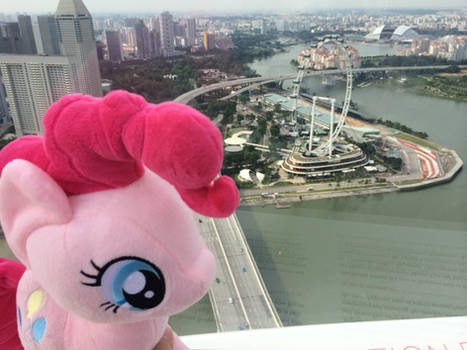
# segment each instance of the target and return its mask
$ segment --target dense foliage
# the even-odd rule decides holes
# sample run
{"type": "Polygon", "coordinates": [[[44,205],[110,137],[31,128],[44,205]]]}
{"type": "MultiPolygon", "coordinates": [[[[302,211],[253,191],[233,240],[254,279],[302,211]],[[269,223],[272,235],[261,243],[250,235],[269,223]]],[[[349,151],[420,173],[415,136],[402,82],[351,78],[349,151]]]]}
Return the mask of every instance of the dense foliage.
{"type": "Polygon", "coordinates": [[[218,69],[223,72],[234,75],[241,75],[245,73],[253,74],[241,61],[234,61],[233,56],[228,52],[220,52],[213,55],[197,57],[184,56],[171,59],[159,58],[148,60],[136,60],[123,62],[119,64],[106,61],[100,61],[102,78],[111,80],[113,85],[113,89],[122,89],[142,95],[149,101],[155,103],[172,99],[202,84],[199,71],[202,69],[218,69]],[[176,75],[176,79],[163,78],[168,75],[176,75]]]}
{"type": "Polygon", "coordinates": [[[429,136],[426,132],[415,131],[409,127],[405,125],[398,122],[394,122],[389,120],[386,120],[378,119],[377,122],[391,128],[393,128],[418,137],[425,139],[429,136]]]}
{"type": "Polygon", "coordinates": [[[400,171],[402,166],[402,161],[400,158],[392,157],[387,157],[380,153],[376,151],[375,147],[372,143],[366,142],[360,143],[352,142],[355,144],[365,153],[368,159],[376,159],[383,163],[388,167],[396,171],[400,171]]]}
{"type": "Polygon", "coordinates": [[[467,102],[467,74],[459,77],[435,76],[427,81],[425,81],[424,92],[428,94],[437,96],[442,97],[452,98],[463,101],[467,102]]]}
{"type": "Polygon", "coordinates": [[[282,48],[282,46],[275,35],[271,34],[252,34],[237,32],[232,35],[232,40],[235,46],[230,52],[232,56],[232,60],[236,62],[247,63],[253,62],[256,59],[266,58],[275,54],[277,50],[282,48]]]}
{"type": "Polygon", "coordinates": [[[196,61],[188,57],[184,57],[179,59],[173,60],[157,59],[145,61],[129,61],[118,64],[107,61],[101,61],[101,70],[102,78],[112,80],[112,89],[122,89],[142,95],[146,99],[150,102],[157,103],[163,101],[170,100],[183,93],[193,89],[194,83],[198,77],[197,67],[198,65],[196,61]],[[163,77],[168,74],[177,75],[177,78],[173,80],[163,77]]]}

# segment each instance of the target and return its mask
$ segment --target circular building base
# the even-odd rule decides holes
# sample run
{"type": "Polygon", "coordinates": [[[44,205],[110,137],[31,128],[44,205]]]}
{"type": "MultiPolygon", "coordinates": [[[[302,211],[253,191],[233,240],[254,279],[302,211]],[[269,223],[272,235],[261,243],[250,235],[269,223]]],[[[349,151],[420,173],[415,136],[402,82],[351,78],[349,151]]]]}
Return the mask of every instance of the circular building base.
{"type": "Polygon", "coordinates": [[[320,155],[308,150],[308,144],[302,147],[297,148],[292,152],[282,164],[282,169],[288,173],[305,176],[326,176],[338,172],[347,172],[359,167],[366,165],[368,162],[366,156],[358,146],[351,144],[336,144],[330,157],[327,155],[320,155]]]}

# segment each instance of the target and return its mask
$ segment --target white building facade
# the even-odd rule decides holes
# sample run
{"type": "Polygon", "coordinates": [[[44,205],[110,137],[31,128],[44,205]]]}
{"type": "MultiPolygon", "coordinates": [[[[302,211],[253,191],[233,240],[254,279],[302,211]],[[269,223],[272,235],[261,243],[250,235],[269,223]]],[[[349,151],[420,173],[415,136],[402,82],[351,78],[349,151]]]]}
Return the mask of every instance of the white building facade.
{"type": "Polygon", "coordinates": [[[63,96],[77,90],[75,90],[71,76],[71,64],[68,57],[60,56],[45,56],[0,54],[0,68],[8,100],[9,107],[18,138],[26,134],[42,134],[43,130],[42,119],[49,106],[63,96]]]}
{"type": "Polygon", "coordinates": [[[163,12],[160,16],[160,31],[161,45],[162,53],[164,57],[171,57],[175,56],[174,41],[174,28],[172,15],[168,12],[163,12]]]}

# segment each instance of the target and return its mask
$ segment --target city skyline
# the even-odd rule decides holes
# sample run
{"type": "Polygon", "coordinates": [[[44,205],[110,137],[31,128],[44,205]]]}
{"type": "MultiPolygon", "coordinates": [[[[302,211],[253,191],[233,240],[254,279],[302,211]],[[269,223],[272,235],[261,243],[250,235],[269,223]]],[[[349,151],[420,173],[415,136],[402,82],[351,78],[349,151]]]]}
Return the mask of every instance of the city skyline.
{"type": "MultiPolygon", "coordinates": [[[[288,12],[327,9],[367,9],[456,9],[466,9],[465,1],[461,0],[451,0],[442,2],[438,0],[430,0],[424,1],[420,0],[408,1],[404,0],[384,1],[359,0],[361,1],[337,0],[327,4],[302,0],[297,0],[292,8],[289,3],[277,0],[261,0],[232,2],[225,0],[221,0],[214,3],[207,0],[202,0],[195,3],[187,0],[179,1],[175,3],[167,1],[163,1],[156,4],[149,0],[135,0],[130,3],[121,1],[117,2],[109,0],[103,0],[98,2],[88,2],[86,5],[89,9],[91,13],[135,13],[152,11],[157,12],[169,11],[178,12],[217,13],[241,12],[245,13],[249,11],[264,11],[269,13],[276,12],[288,12]]],[[[28,0],[19,0],[2,4],[2,12],[7,13],[25,12],[36,14],[54,13],[56,9],[56,0],[44,0],[39,3],[28,0]]]]}

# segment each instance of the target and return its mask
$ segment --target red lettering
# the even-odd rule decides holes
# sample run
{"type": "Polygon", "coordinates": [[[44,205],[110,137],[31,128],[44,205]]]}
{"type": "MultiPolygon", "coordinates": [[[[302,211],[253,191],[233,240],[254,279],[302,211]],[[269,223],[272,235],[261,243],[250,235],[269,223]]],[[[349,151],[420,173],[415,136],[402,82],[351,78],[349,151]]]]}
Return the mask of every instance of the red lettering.
{"type": "MultiPolygon", "coordinates": [[[[430,345],[429,344],[427,350],[437,350],[434,348],[430,345]]],[[[443,346],[444,350],[449,350],[446,345],[447,344],[443,344],[443,346]]]]}
{"type": "Polygon", "coordinates": [[[412,349],[417,350],[422,350],[420,348],[413,346],[408,346],[404,348],[404,350],[408,350],[412,349]]]}
{"type": "Polygon", "coordinates": [[[459,343],[459,344],[462,350],[467,350],[467,347],[465,349],[464,346],[465,344],[467,346],[467,342],[463,342],[459,343]]]}

